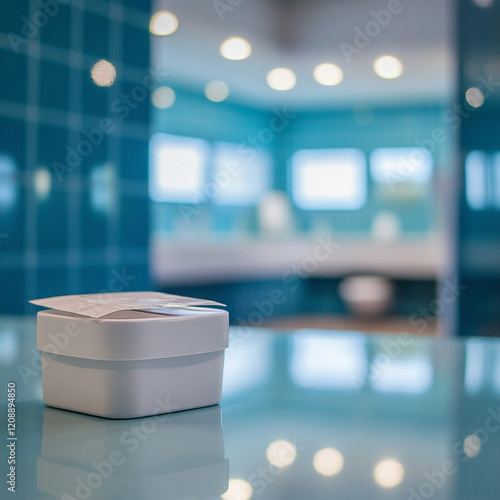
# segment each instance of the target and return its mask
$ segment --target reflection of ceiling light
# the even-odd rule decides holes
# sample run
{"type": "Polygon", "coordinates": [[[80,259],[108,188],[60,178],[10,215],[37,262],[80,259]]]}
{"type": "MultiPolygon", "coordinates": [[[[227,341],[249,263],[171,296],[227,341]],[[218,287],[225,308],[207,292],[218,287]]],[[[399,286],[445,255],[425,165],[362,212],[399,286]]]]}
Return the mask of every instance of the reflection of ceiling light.
{"type": "Polygon", "coordinates": [[[229,94],[229,87],[225,82],[221,81],[212,81],[207,84],[205,88],[205,94],[208,99],[214,102],[220,102],[226,99],[229,94]]]}
{"type": "Polygon", "coordinates": [[[374,470],[373,475],[374,479],[381,487],[386,488],[392,488],[400,484],[403,479],[404,475],[404,469],[401,463],[393,459],[388,458],[382,461],[377,464],[374,470]]]}
{"type": "Polygon", "coordinates": [[[392,56],[385,55],[376,59],[373,66],[375,73],[380,77],[386,79],[391,79],[398,78],[403,72],[403,66],[400,60],[392,56]]]}
{"type": "Polygon", "coordinates": [[[164,36],[172,34],[177,30],[178,26],[178,20],[176,16],[170,12],[166,11],[158,11],[152,16],[149,27],[150,32],[155,35],[160,36],[164,36]]]}
{"type": "Polygon", "coordinates": [[[464,452],[467,456],[471,458],[477,456],[481,449],[481,442],[479,438],[474,434],[472,434],[467,436],[464,440],[463,447],[464,452]]]}
{"type": "Polygon", "coordinates": [[[45,167],[41,166],[36,169],[34,173],[34,189],[37,196],[40,200],[46,199],[50,191],[52,185],[50,172],[45,167]]]}
{"type": "Polygon", "coordinates": [[[325,448],[318,451],[315,455],[313,459],[313,466],[316,471],[320,474],[328,477],[333,476],[340,472],[342,469],[344,464],[344,460],[342,454],[337,450],[333,448],[325,448]]]}
{"type": "Polygon", "coordinates": [[[246,39],[239,37],[231,37],[226,40],[221,44],[220,49],[220,54],[225,58],[231,60],[243,60],[247,58],[251,55],[252,49],[251,45],[246,39]]]}
{"type": "Polygon", "coordinates": [[[468,104],[472,107],[477,108],[483,105],[484,101],[484,95],[482,91],[477,87],[471,87],[466,91],[465,96],[465,98],[468,104]]]}
{"type": "Polygon", "coordinates": [[[271,465],[273,465],[279,468],[283,468],[288,466],[292,464],[295,460],[297,452],[295,446],[291,443],[285,440],[279,440],[271,443],[268,447],[266,451],[266,457],[271,465]]]}
{"type": "Polygon", "coordinates": [[[287,68],[275,68],[269,72],[266,79],[268,84],[272,89],[280,91],[284,91],[292,89],[296,83],[296,77],[294,72],[287,68]]]}
{"type": "Polygon", "coordinates": [[[342,69],[338,66],[334,64],[330,63],[324,63],[320,64],[314,68],[313,73],[314,78],[319,84],[327,86],[333,86],[338,84],[342,81],[343,77],[343,73],[342,69]]]}
{"type": "Polygon", "coordinates": [[[115,82],[116,76],[116,70],[114,66],[109,61],[102,59],[93,65],[91,69],[91,75],[92,79],[96,85],[103,87],[111,86],[115,82]]]}
{"type": "Polygon", "coordinates": [[[153,104],[157,108],[162,109],[166,109],[170,107],[174,104],[176,98],[175,93],[173,89],[167,86],[160,86],[154,90],[151,96],[151,100],[153,104]]]}
{"type": "Polygon", "coordinates": [[[228,488],[225,493],[220,496],[224,500],[249,500],[252,496],[253,492],[253,488],[247,481],[240,479],[229,479],[228,488]]]}

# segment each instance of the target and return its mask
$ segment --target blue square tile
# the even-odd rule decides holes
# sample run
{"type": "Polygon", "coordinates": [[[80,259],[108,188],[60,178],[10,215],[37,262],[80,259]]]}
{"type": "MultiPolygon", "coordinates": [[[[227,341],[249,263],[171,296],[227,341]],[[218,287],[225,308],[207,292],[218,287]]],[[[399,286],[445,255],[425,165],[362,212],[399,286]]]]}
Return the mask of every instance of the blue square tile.
{"type": "Polygon", "coordinates": [[[120,142],[120,177],[126,179],[138,180],[146,182],[148,178],[149,160],[149,141],[127,138],[123,138],[120,142]]]}
{"type": "Polygon", "coordinates": [[[109,288],[108,284],[111,277],[106,266],[86,266],[81,268],[81,280],[82,286],[79,293],[101,293],[109,288]]]}
{"type": "Polygon", "coordinates": [[[68,131],[64,128],[45,125],[40,125],[38,131],[38,164],[44,166],[51,172],[53,184],[60,187],[66,181],[66,177],[78,169],[78,155],[72,154],[68,157],[69,152],[68,148],[75,148],[76,144],[70,144],[68,131]]]}
{"type": "Polygon", "coordinates": [[[127,7],[133,8],[145,12],[143,13],[150,14],[151,12],[151,2],[147,1],[148,2],[144,2],[143,0],[123,0],[123,5],[127,7]]]}
{"type": "Polygon", "coordinates": [[[108,225],[108,218],[107,214],[95,208],[92,198],[92,192],[86,188],[82,194],[82,200],[81,215],[82,219],[81,230],[81,244],[84,249],[91,248],[103,248],[106,246],[108,225]]]}
{"type": "Polygon", "coordinates": [[[68,244],[68,220],[67,193],[59,189],[52,189],[46,199],[37,201],[37,217],[36,221],[37,243],[39,249],[65,249],[68,244]]]}
{"type": "Polygon", "coordinates": [[[87,177],[91,175],[94,168],[107,162],[109,158],[109,144],[110,138],[109,134],[104,133],[99,128],[99,120],[89,120],[80,132],[75,147],[80,153],[81,162],[78,167],[78,171],[82,176],[87,177]]]}
{"type": "Polygon", "coordinates": [[[68,294],[68,271],[66,267],[41,267],[37,269],[37,297],[43,298],[68,294]]]}
{"type": "Polygon", "coordinates": [[[123,195],[121,198],[120,211],[120,238],[121,246],[138,247],[147,247],[149,242],[149,198],[143,197],[135,197],[123,195]]]}
{"type": "MultiPolygon", "coordinates": [[[[150,112],[150,92],[142,84],[141,80],[138,80],[135,84],[129,83],[122,83],[122,92],[120,98],[120,102],[124,110],[122,115],[127,122],[134,122],[149,126],[150,112]]],[[[145,69],[144,75],[147,74],[145,69]]]]}
{"type": "Polygon", "coordinates": [[[110,105],[110,100],[109,96],[111,91],[111,87],[98,87],[93,81],[90,74],[90,66],[87,71],[81,72],[82,90],[82,113],[89,115],[94,115],[100,117],[112,116],[110,105]]]}
{"type": "MultiPolygon", "coordinates": [[[[29,0],[21,0],[17,1],[2,2],[2,14],[0,17],[0,32],[14,35],[17,37],[22,38],[27,40],[26,36],[30,34],[26,30],[28,29],[26,21],[23,18],[29,19],[29,0]]],[[[16,42],[14,42],[14,46],[16,46],[16,42]]]]}
{"type": "Polygon", "coordinates": [[[0,293],[0,312],[11,314],[21,314],[24,312],[26,304],[25,289],[25,270],[21,268],[15,269],[0,269],[0,281],[2,284],[2,289],[0,293]]]}
{"type": "Polygon", "coordinates": [[[51,2],[47,2],[46,11],[49,16],[49,20],[45,26],[40,29],[40,43],[63,48],[68,48],[70,45],[71,9],[72,9],[71,3],[64,3],[57,1],[51,2]]]}
{"type": "Polygon", "coordinates": [[[61,110],[68,110],[69,104],[69,67],[45,61],[41,61],[40,68],[39,101],[41,107],[53,108],[61,110]]]}
{"type": "Polygon", "coordinates": [[[86,11],[84,15],[83,48],[84,53],[99,58],[103,58],[107,59],[109,56],[109,28],[110,22],[108,18],[93,14],[86,11]]]}
{"type": "Polygon", "coordinates": [[[13,51],[0,49],[0,59],[2,66],[2,82],[0,94],[2,100],[20,103],[25,103],[27,98],[27,56],[20,53],[14,53],[13,51]]]}
{"type": "Polygon", "coordinates": [[[149,65],[150,51],[150,42],[149,27],[147,23],[141,28],[124,24],[123,27],[123,53],[122,58],[124,63],[146,69],[149,65]]]}
{"type": "Polygon", "coordinates": [[[144,264],[129,264],[126,262],[122,262],[120,266],[116,266],[110,273],[111,276],[115,278],[115,280],[112,284],[117,287],[122,287],[122,291],[146,291],[151,289],[151,285],[149,273],[149,268],[147,263],[148,259],[148,254],[145,249],[144,256],[144,264]]]}

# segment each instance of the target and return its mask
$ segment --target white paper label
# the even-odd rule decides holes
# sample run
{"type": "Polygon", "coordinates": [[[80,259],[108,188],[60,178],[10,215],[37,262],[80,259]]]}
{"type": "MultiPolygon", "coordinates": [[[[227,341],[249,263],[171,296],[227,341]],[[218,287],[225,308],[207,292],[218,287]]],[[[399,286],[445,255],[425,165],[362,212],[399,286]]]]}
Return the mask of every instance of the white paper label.
{"type": "Polygon", "coordinates": [[[32,300],[30,302],[36,305],[67,312],[74,313],[93,318],[98,318],[114,312],[128,310],[145,310],[163,308],[183,307],[190,306],[224,306],[224,304],[209,300],[181,296],[157,292],[121,292],[119,293],[112,293],[77,295],[60,296],[42,299],[32,300]]]}

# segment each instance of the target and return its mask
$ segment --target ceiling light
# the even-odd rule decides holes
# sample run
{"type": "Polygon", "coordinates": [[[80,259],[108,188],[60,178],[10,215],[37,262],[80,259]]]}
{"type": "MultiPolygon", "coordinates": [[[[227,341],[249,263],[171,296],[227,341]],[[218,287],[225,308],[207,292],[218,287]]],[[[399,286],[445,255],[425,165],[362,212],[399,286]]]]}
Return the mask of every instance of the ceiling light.
{"type": "Polygon", "coordinates": [[[284,440],[279,440],[271,443],[268,447],[266,451],[266,457],[270,464],[276,466],[274,467],[283,468],[287,467],[292,464],[295,460],[297,453],[296,447],[288,441],[284,440]]]}
{"type": "Polygon", "coordinates": [[[166,109],[170,107],[174,104],[176,96],[174,90],[167,86],[160,86],[154,90],[151,96],[151,100],[154,106],[159,109],[166,109]]]}
{"type": "Polygon", "coordinates": [[[313,77],[319,84],[327,86],[334,86],[338,84],[342,81],[343,77],[343,73],[342,69],[338,66],[332,63],[323,63],[315,67],[313,71],[313,77]]]}
{"type": "Polygon", "coordinates": [[[109,61],[102,59],[95,63],[92,67],[90,73],[91,73],[91,77],[95,84],[102,87],[106,86],[111,86],[115,82],[116,76],[116,70],[114,66],[109,61]]]}
{"type": "Polygon", "coordinates": [[[225,82],[221,81],[212,81],[207,84],[205,88],[205,94],[208,99],[214,102],[220,102],[225,100],[229,94],[229,87],[225,82]]]}
{"type": "Polygon", "coordinates": [[[375,480],[377,484],[384,488],[392,488],[400,484],[404,477],[404,469],[401,463],[393,459],[389,458],[378,463],[375,468],[373,474],[375,480]]]}
{"type": "Polygon", "coordinates": [[[377,75],[382,78],[387,79],[394,79],[399,77],[403,72],[403,65],[400,60],[392,56],[385,55],[376,59],[373,65],[374,70],[377,75]]]}
{"type": "Polygon", "coordinates": [[[268,84],[272,89],[280,91],[284,91],[292,89],[296,83],[296,77],[294,72],[287,68],[280,67],[274,69],[269,72],[266,79],[268,84]]]}
{"type": "Polygon", "coordinates": [[[242,479],[229,479],[228,487],[225,493],[220,496],[224,500],[248,500],[252,497],[253,489],[249,482],[242,479]]]}
{"type": "Polygon", "coordinates": [[[225,58],[231,60],[243,60],[249,57],[252,52],[252,48],[250,43],[246,39],[239,37],[232,37],[227,39],[221,44],[220,49],[220,54],[225,58]]]}
{"type": "Polygon", "coordinates": [[[164,36],[172,34],[177,30],[178,26],[178,20],[176,16],[172,13],[168,11],[158,11],[152,16],[149,27],[150,32],[155,35],[160,36],[164,36]]]}
{"type": "Polygon", "coordinates": [[[465,94],[465,98],[468,104],[473,108],[477,108],[483,105],[485,100],[484,95],[480,88],[476,87],[470,87],[465,94]]]}
{"type": "Polygon", "coordinates": [[[342,470],[344,464],[344,460],[342,454],[337,450],[333,448],[325,448],[318,451],[315,455],[313,459],[313,466],[316,471],[320,474],[324,476],[329,477],[334,476],[342,470]]]}

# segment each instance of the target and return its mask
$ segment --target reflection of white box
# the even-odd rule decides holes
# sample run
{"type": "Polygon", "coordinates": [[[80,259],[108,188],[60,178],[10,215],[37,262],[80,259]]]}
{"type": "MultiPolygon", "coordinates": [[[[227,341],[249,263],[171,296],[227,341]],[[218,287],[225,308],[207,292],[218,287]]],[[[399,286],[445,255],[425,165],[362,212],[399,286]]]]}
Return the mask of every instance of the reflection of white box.
{"type": "Polygon", "coordinates": [[[199,499],[217,497],[226,491],[228,483],[228,464],[225,458],[220,406],[130,421],[113,421],[47,408],[44,414],[41,454],[37,462],[37,487],[43,492],[62,498],[90,498],[94,500],[120,498],[144,498],[199,499]]]}
{"type": "Polygon", "coordinates": [[[221,397],[224,351],[228,342],[228,313],[222,310],[194,307],[142,310],[132,310],[115,312],[99,318],[94,318],[57,310],[39,311],[37,319],[37,347],[41,351],[44,400],[47,405],[110,418],[130,418],[177,411],[217,404],[221,397]]]}

